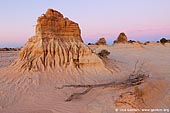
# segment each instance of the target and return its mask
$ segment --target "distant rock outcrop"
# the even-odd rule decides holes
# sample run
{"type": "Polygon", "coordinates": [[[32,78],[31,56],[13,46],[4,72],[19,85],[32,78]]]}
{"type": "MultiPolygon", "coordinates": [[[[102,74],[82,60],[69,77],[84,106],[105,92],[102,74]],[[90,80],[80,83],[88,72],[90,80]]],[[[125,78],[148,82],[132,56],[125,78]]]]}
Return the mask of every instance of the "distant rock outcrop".
{"type": "Polygon", "coordinates": [[[19,48],[0,48],[0,51],[19,51],[21,49],[19,48]]]}
{"type": "MultiPolygon", "coordinates": [[[[16,68],[13,69],[23,72],[23,71],[40,72],[44,71],[59,70],[64,69],[68,67],[80,68],[81,69],[84,67],[99,67],[104,68],[104,65],[100,58],[95,54],[92,51],[89,47],[84,44],[82,39],[81,36],[81,32],[78,24],[66,18],[59,12],[52,9],[48,9],[47,12],[38,18],[36,28],[36,35],[30,38],[28,41],[21,50],[19,54],[19,58],[18,59],[12,66],[16,68]]],[[[101,42],[104,43],[106,42],[101,42]]]]}
{"type": "Polygon", "coordinates": [[[103,38],[100,38],[96,43],[96,45],[106,45],[106,40],[103,36],[103,38]]]}
{"type": "Polygon", "coordinates": [[[114,43],[127,43],[128,41],[126,34],[122,32],[123,33],[120,33],[117,39],[117,40],[114,41],[114,43]]]}

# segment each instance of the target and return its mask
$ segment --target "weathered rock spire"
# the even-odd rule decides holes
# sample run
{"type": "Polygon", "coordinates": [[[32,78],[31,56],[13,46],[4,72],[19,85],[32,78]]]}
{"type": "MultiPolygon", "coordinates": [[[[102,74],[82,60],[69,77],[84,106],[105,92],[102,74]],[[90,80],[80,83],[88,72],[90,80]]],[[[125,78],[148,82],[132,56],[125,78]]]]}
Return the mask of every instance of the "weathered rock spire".
{"type": "Polygon", "coordinates": [[[116,41],[114,42],[117,43],[127,43],[128,41],[126,34],[123,32],[121,33],[120,33],[116,41]]]}
{"type": "Polygon", "coordinates": [[[79,27],[78,24],[72,21],[67,18],[63,18],[65,17],[59,12],[52,9],[48,9],[47,12],[38,18],[36,28],[36,34],[39,38],[46,39],[54,38],[55,40],[70,41],[76,41],[76,42],[80,41],[82,42],[81,36],[81,32],[79,27]]]}
{"type": "Polygon", "coordinates": [[[15,69],[16,70],[24,72],[26,71],[37,72],[56,70],[63,69],[70,67],[81,69],[85,67],[99,67],[104,68],[104,65],[99,57],[95,54],[84,44],[82,39],[81,36],[81,32],[79,27],[78,24],[66,18],[59,12],[52,9],[48,9],[47,12],[38,18],[36,28],[36,35],[30,38],[28,41],[20,51],[18,60],[12,65],[15,69]]]}

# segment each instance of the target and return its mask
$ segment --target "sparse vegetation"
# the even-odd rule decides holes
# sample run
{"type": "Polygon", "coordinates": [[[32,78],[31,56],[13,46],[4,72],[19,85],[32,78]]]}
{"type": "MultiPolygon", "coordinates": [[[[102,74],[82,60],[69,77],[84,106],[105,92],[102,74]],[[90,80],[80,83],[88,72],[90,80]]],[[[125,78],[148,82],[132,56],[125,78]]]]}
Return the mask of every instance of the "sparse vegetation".
{"type": "Polygon", "coordinates": [[[107,56],[111,53],[109,51],[104,49],[105,50],[100,50],[102,51],[98,53],[99,56],[103,58],[107,58],[107,56]]]}
{"type": "Polygon", "coordinates": [[[114,39],[113,44],[117,43],[117,40],[115,40],[114,39]]]}
{"type": "Polygon", "coordinates": [[[127,41],[130,43],[135,43],[137,41],[131,40],[127,41]]]}
{"type": "Polygon", "coordinates": [[[160,39],[160,42],[163,44],[167,43],[169,41],[165,38],[161,38],[163,39],[160,39]]]}
{"type": "Polygon", "coordinates": [[[96,44],[90,43],[87,44],[90,45],[94,45],[96,44]]]}

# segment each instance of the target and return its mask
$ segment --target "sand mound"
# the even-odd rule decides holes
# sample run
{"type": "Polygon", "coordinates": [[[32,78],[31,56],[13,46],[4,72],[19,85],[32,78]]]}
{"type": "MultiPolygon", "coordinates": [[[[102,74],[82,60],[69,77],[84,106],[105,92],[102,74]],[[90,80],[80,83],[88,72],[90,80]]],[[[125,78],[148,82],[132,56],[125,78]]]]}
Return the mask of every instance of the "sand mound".
{"type": "Polygon", "coordinates": [[[143,45],[139,43],[135,42],[133,43],[124,43],[126,44],[120,43],[115,43],[113,46],[116,48],[143,48],[143,45]]]}

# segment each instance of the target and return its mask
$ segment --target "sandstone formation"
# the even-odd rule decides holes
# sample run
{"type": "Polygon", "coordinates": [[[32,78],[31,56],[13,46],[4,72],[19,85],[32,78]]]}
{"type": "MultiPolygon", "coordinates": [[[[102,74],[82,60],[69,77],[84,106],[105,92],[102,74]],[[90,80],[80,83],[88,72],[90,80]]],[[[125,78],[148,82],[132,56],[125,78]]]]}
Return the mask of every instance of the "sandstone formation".
{"type": "MultiPolygon", "coordinates": [[[[66,95],[60,91],[55,88],[62,85],[71,84],[95,84],[108,82],[114,80],[113,73],[112,69],[107,69],[102,61],[88,46],[83,43],[81,36],[81,32],[78,24],[66,18],[60,13],[52,9],[48,9],[46,13],[39,17],[37,21],[36,30],[35,36],[32,36],[28,41],[22,48],[19,53],[18,58],[11,65],[0,70],[0,108],[8,110],[9,106],[16,104],[21,99],[22,103],[21,107],[24,103],[35,106],[34,102],[47,103],[42,101],[50,98],[54,96],[58,98],[55,102],[59,102],[62,98],[64,99],[66,95]],[[37,98],[42,100],[36,100],[37,98]],[[37,93],[37,97],[35,96],[37,93]]],[[[0,110],[0,113],[9,113],[9,112],[0,110]]],[[[10,113],[20,113],[11,111],[10,113]]],[[[32,113],[38,112],[40,111],[32,111],[32,113]]],[[[70,89],[66,91],[73,91],[70,89]]],[[[56,106],[58,104],[52,104],[56,106]]],[[[75,111],[71,113],[77,113],[75,111]]],[[[41,106],[40,108],[45,108],[41,106]]]]}
{"type": "MultiPolygon", "coordinates": [[[[166,109],[168,113],[170,106],[170,79],[169,75],[170,71],[169,68],[170,44],[167,44],[159,46],[143,46],[147,49],[139,48],[132,43],[123,44],[125,43],[116,44],[113,46],[86,46],[83,42],[78,24],[66,18],[60,13],[51,9],[49,9],[45,14],[38,18],[36,29],[36,35],[30,38],[26,44],[22,48],[16,61],[10,66],[0,70],[0,113],[117,113],[122,112],[119,110],[126,109],[138,110],[145,108],[150,110],[154,108],[166,109]],[[105,66],[102,61],[89,47],[93,48],[96,53],[105,49],[110,51],[109,59],[103,59],[105,66]]],[[[11,55],[7,52],[0,52],[0,57],[3,62],[7,63],[6,58],[11,55]]]]}
{"type": "Polygon", "coordinates": [[[103,38],[100,38],[96,43],[96,45],[106,45],[106,40],[103,36],[103,38]]]}
{"type": "Polygon", "coordinates": [[[72,67],[81,69],[81,68],[94,66],[97,67],[104,68],[104,65],[101,60],[97,55],[93,53],[91,49],[90,49],[84,44],[82,39],[81,36],[81,32],[78,24],[66,18],[59,12],[52,9],[48,9],[47,12],[38,18],[36,28],[36,35],[30,38],[28,41],[21,50],[19,54],[19,57],[16,62],[14,62],[12,66],[15,71],[17,70],[20,72],[30,71],[33,72],[38,72],[56,70],[64,69],[68,67],[72,67]]]}
{"type": "Polygon", "coordinates": [[[120,33],[116,41],[113,42],[115,43],[127,43],[128,42],[127,35],[126,37],[125,33],[121,32],[123,33],[120,33]]]}

